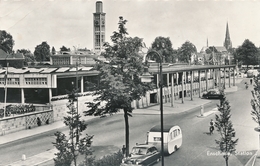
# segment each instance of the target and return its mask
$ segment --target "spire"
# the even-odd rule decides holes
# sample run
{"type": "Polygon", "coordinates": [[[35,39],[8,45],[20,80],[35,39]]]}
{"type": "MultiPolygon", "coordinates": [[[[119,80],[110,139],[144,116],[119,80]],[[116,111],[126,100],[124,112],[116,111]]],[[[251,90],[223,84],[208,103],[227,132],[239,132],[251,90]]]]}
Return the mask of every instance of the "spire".
{"type": "Polygon", "coordinates": [[[228,23],[227,21],[226,30],[226,39],[229,39],[230,40],[229,28],[228,27],[228,23]]]}
{"type": "Polygon", "coordinates": [[[224,47],[229,51],[231,48],[232,50],[232,43],[230,37],[228,23],[227,21],[226,30],[226,34],[224,43],[224,47]]]}
{"type": "Polygon", "coordinates": [[[206,45],[208,48],[208,37],[207,40],[207,45],[206,45]]]}

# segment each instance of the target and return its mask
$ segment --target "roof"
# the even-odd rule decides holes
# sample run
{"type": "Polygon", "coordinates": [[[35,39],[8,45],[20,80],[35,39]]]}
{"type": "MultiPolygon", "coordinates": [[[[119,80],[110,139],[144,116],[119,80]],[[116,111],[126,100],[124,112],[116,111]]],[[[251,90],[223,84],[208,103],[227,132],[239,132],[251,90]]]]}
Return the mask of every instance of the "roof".
{"type": "MultiPolygon", "coordinates": [[[[150,132],[157,132],[161,131],[161,125],[155,125],[157,126],[153,126],[150,130],[150,132]]],[[[177,125],[168,124],[166,125],[164,125],[163,128],[164,129],[163,132],[169,132],[172,127],[177,125]]]]}
{"type": "Polygon", "coordinates": [[[1,49],[0,50],[0,60],[11,60],[24,59],[24,55],[21,53],[9,54],[4,51],[1,49]]]}
{"type": "MultiPolygon", "coordinates": [[[[76,72],[76,68],[75,67],[69,68],[71,67],[60,67],[44,68],[31,68],[27,67],[21,68],[8,67],[8,73],[18,74],[27,73],[40,73],[44,74],[57,73],[57,74],[59,73],[72,72],[76,72]]],[[[78,70],[78,72],[86,71],[90,71],[93,67],[79,67],[78,70]]],[[[4,68],[0,68],[0,74],[5,73],[5,72],[7,68],[6,67],[4,68]]]]}
{"type": "MultiPolygon", "coordinates": [[[[227,49],[223,46],[211,46],[213,47],[219,52],[227,52],[227,49]]],[[[203,46],[200,52],[201,53],[207,52],[206,51],[209,47],[204,46],[204,48],[203,46]]]]}
{"type": "Polygon", "coordinates": [[[226,48],[223,46],[215,46],[216,50],[219,52],[227,52],[226,48]]]}
{"type": "Polygon", "coordinates": [[[154,145],[150,144],[137,144],[132,148],[137,147],[154,147],[154,145]]]}

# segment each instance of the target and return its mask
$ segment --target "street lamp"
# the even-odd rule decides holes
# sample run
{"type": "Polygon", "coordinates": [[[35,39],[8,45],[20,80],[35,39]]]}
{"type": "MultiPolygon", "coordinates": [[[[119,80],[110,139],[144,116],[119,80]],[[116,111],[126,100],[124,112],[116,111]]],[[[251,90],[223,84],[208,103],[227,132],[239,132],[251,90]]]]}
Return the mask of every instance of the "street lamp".
{"type": "MultiPolygon", "coordinates": [[[[159,64],[161,65],[159,66],[160,70],[159,73],[160,77],[159,81],[160,93],[160,113],[161,129],[161,156],[162,166],[164,166],[164,142],[163,121],[163,92],[162,94],[163,89],[163,85],[162,80],[163,82],[162,67],[162,59],[163,61],[162,55],[158,53],[158,52],[154,50],[150,50],[147,54],[148,55],[144,55],[143,63],[144,62],[146,62],[146,57],[151,54],[154,54],[158,56],[160,61],[159,64]]],[[[151,75],[147,72],[149,71],[145,71],[143,75],[140,77],[142,82],[151,82],[151,75]]]]}
{"type": "MultiPolygon", "coordinates": [[[[10,63],[6,62],[6,67],[5,75],[4,86],[4,93],[5,91],[4,95],[5,93],[4,100],[4,114],[3,118],[7,117],[6,116],[6,109],[7,95],[7,86],[8,80],[7,75],[8,77],[8,70],[9,64],[10,63]]],[[[6,60],[7,62],[8,55],[6,58],[6,60]]]]}

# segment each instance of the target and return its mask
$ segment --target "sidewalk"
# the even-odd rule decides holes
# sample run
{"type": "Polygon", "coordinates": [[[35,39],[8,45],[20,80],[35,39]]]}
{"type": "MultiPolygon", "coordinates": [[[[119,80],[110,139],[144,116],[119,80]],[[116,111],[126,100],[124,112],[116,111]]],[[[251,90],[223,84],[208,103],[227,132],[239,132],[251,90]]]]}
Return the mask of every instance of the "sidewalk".
{"type": "MultiPolygon", "coordinates": [[[[211,100],[201,99],[196,95],[194,95],[192,102],[190,97],[185,98],[183,104],[181,99],[177,100],[174,101],[174,105],[172,108],[170,102],[166,103],[163,104],[163,114],[175,114],[184,113],[201,107],[211,103],[212,102],[211,100]]],[[[65,125],[62,120],[54,123],[47,125],[35,128],[29,130],[25,130],[13,133],[8,134],[3,136],[0,136],[0,146],[4,144],[7,144],[13,142],[13,141],[36,135],[45,132],[65,127],[65,125]]],[[[26,166],[37,165],[41,164],[54,158],[54,153],[58,152],[57,151],[56,149],[51,149],[51,150],[26,158],[26,156],[21,156],[20,160],[10,164],[7,165],[11,166],[26,165],[26,166]]],[[[160,107],[158,104],[144,109],[137,109],[133,110],[133,114],[160,114],[160,107]]],[[[213,109],[203,113],[203,116],[200,115],[200,111],[197,116],[202,118],[210,115],[217,112],[217,109],[213,109]]],[[[236,91],[238,87],[234,86],[236,87],[226,88],[225,92],[227,93],[236,91]]],[[[88,116],[90,117],[83,117],[85,121],[86,120],[90,120],[97,117],[92,116],[88,116]]]]}

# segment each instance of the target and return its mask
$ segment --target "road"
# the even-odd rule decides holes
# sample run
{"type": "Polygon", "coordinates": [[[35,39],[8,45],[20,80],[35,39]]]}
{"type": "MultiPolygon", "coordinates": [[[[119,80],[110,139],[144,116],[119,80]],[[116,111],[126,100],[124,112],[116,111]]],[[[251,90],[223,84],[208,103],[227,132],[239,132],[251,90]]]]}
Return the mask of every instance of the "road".
{"type": "MultiPolygon", "coordinates": [[[[220,137],[216,131],[213,135],[208,135],[208,126],[210,119],[215,119],[215,115],[210,115],[209,117],[202,119],[185,117],[186,123],[179,123],[183,131],[183,146],[175,153],[169,156],[165,156],[165,165],[170,166],[170,165],[185,166],[221,166],[225,165],[224,159],[220,153],[219,155],[219,150],[216,146],[215,140],[220,137]]],[[[240,139],[236,148],[236,154],[230,157],[229,161],[229,165],[234,166],[239,166],[245,165],[255,151],[258,147],[258,136],[254,129],[257,125],[252,119],[251,114],[250,116],[251,107],[250,103],[252,86],[250,86],[248,90],[245,89],[243,83],[245,82],[241,82],[238,86],[238,91],[234,93],[228,94],[226,95],[227,99],[230,103],[232,116],[231,118],[234,128],[236,132],[236,137],[240,139]]],[[[154,166],[162,165],[159,163],[154,166]]]]}
{"type": "MultiPolygon", "coordinates": [[[[220,136],[215,132],[213,136],[208,135],[208,125],[211,118],[215,118],[213,114],[205,118],[198,118],[197,116],[199,112],[198,108],[193,110],[188,112],[177,114],[164,115],[164,124],[177,124],[182,128],[183,134],[183,146],[175,153],[165,157],[165,165],[190,166],[206,166],[210,165],[215,166],[224,165],[224,160],[222,156],[216,156],[211,154],[218,151],[215,141],[220,136]]],[[[251,119],[250,112],[251,108],[250,104],[251,94],[249,90],[245,90],[242,82],[239,86],[238,92],[229,94],[227,94],[227,98],[230,102],[232,113],[232,119],[239,141],[236,149],[240,152],[250,152],[258,146],[257,134],[252,130],[256,125],[251,119]]],[[[122,114],[117,114],[112,116],[104,118],[92,120],[88,122],[88,127],[86,131],[89,135],[94,135],[92,147],[95,150],[94,155],[98,158],[108,153],[112,153],[118,151],[124,143],[124,133],[125,127],[122,114]]],[[[4,165],[21,159],[22,154],[26,154],[27,157],[34,155],[53,148],[52,142],[56,141],[54,135],[55,130],[46,133],[21,140],[0,147],[1,158],[0,165],[4,165]]],[[[159,115],[145,115],[135,114],[129,119],[130,127],[130,147],[133,147],[137,143],[143,143],[146,139],[146,132],[153,126],[160,123],[160,119],[159,115]]],[[[231,165],[233,165],[245,164],[251,156],[247,155],[237,155],[230,158],[231,165]]],[[[215,108],[219,101],[215,99],[210,106],[205,107],[206,111],[215,108]]],[[[67,133],[67,128],[63,128],[60,131],[67,133]]],[[[53,161],[44,164],[49,165],[53,163],[53,161]]],[[[161,163],[155,164],[159,166],[161,163]]]]}
{"type": "MultiPolygon", "coordinates": [[[[94,155],[95,154],[97,158],[101,157],[109,152],[113,152],[117,151],[121,148],[124,143],[124,133],[125,127],[123,118],[122,114],[117,114],[112,116],[104,118],[92,120],[88,122],[88,127],[86,133],[94,136],[93,142],[92,146],[95,151],[94,155]]],[[[51,131],[39,135],[27,138],[20,140],[1,146],[0,148],[1,158],[0,165],[4,165],[21,159],[21,157],[24,153],[28,157],[32,156],[39,153],[46,151],[53,148],[52,142],[56,141],[55,140],[54,133],[57,131],[51,131]]],[[[160,119],[159,115],[146,115],[134,114],[130,119],[130,147],[134,146],[136,142],[137,143],[144,143],[146,138],[146,133],[153,125],[160,124],[160,119]]],[[[197,120],[196,115],[198,115],[199,110],[194,110],[187,113],[183,113],[176,115],[164,115],[165,123],[183,124],[187,123],[191,119],[195,118],[197,120]]],[[[62,128],[58,130],[66,133],[68,132],[66,128],[62,128]]],[[[204,109],[211,109],[217,105],[213,103],[209,108],[204,109]]]]}

